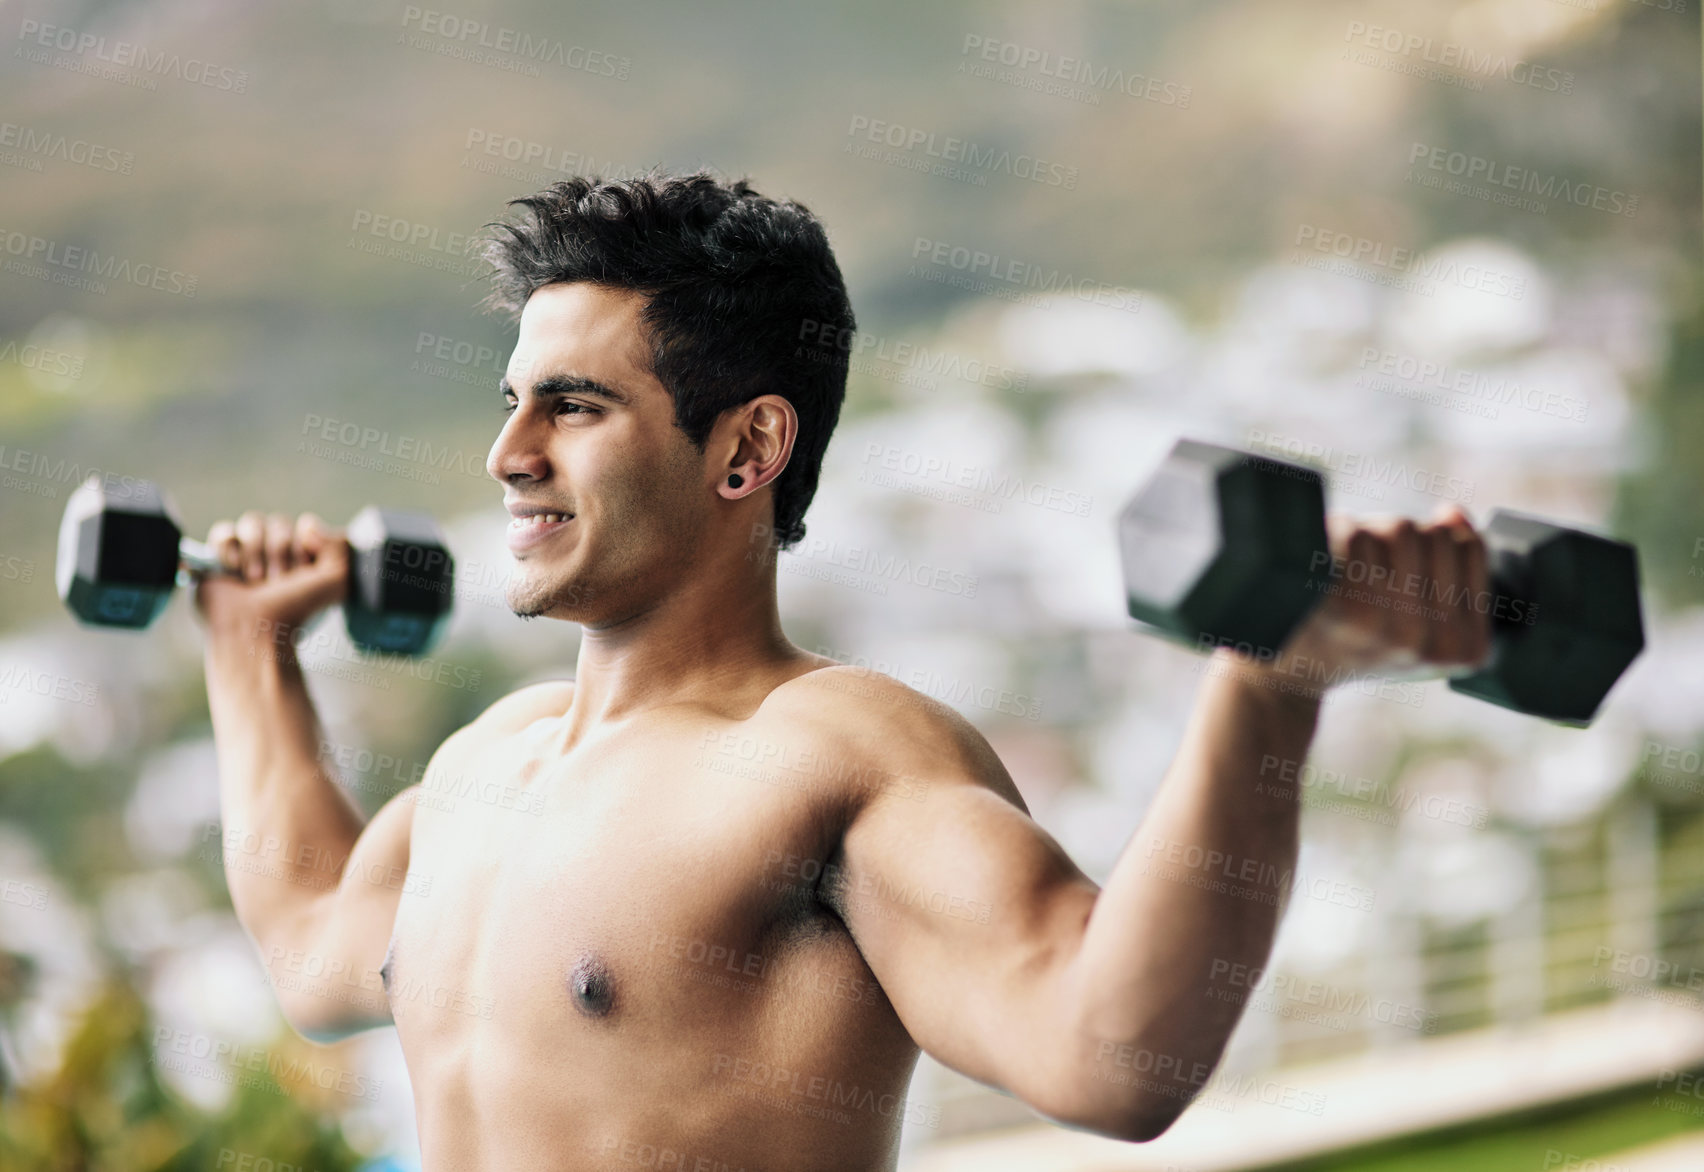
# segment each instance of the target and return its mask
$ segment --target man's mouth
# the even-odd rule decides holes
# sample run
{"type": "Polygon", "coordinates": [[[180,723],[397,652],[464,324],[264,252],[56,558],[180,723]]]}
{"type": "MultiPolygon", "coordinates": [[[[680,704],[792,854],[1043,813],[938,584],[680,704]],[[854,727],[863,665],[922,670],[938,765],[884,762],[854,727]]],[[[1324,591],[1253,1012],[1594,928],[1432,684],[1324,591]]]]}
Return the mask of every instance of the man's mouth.
{"type": "Polygon", "coordinates": [[[574,514],[558,512],[536,511],[525,511],[513,516],[507,528],[506,543],[512,553],[519,553],[536,545],[565,528],[566,524],[574,519],[574,514]]]}

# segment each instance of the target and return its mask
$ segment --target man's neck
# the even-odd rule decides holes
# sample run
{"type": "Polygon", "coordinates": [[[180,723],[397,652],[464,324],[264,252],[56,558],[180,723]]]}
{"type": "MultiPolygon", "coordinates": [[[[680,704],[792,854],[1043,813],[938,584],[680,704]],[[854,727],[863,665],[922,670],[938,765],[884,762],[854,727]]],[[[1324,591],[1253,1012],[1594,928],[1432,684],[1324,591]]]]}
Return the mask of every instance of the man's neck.
{"type": "Polygon", "coordinates": [[[782,632],[772,577],[763,588],[736,593],[685,590],[613,626],[583,629],[577,662],[574,697],[562,731],[564,748],[570,748],[595,731],[665,704],[696,703],[736,716],[752,711],[777,681],[801,671],[806,654],[793,646],[782,632]]]}

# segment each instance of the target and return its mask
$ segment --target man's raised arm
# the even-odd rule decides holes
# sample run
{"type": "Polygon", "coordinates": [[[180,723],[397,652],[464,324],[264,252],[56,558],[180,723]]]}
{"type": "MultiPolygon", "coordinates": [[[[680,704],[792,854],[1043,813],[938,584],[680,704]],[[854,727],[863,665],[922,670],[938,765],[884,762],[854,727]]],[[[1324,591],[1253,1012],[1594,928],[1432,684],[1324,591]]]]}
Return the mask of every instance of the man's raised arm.
{"type": "Polygon", "coordinates": [[[206,676],[218,760],[223,858],[235,913],[261,952],[287,1021],[302,1034],[320,1041],[391,1020],[378,979],[408,864],[413,795],[396,795],[365,827],[357,808],[325,770],[320,754],[320,729],[289,636],[314,613],[340,599],[347,573],[347,546],[310,515],[297,521],[251,513],[213,526],[207,545],[238,577],[209,576],[198,584],[197,604],[207,621],[206,676]],[[324,978],[328,970],[359,993],[344,1000],[312,994],[308,973],[324,978]]]}
{"type": "MultiPolygon", "coordinates": [[[[927,783],[874,787],[852,820],[825,888],[914,1041],[954,1070],[1009,1091],[1058,1123],[1141,1142],[1163,1133],[1206,1083],[1241,1013],[1239,1000],[1207,997],[1215,973],[1265,963],[1294,871],[1300,805],[1290,771],[1261,769],[1273,760],[1301,763],[1316,727],[1318,695],[1294,690],[1288,661],[1328,664],[1332,671],[1479,663],[1488,648],[1488,623],[1465,605],[1444,621],[1422,619],[1363,592],[1322,602],[1275,664],[1258,667],[1220,653],[1161,790],[1101,890],[1081,874],[1055,841],[1030,819],[1009,777],[983,738],[956,714],[895,684],[860,689],[883,694],[852,707],[850,724],[879,720],[882,767],[927,783]]],[[[1456,513],[1436,525],[1335,526],[1341,555],[1388,567],[1395,582],[1414,572],[1484,590],[1484,549],[1463,515],[1456,513]]],[[[870,754],[853,733],[836,752],[870,754]]]]}

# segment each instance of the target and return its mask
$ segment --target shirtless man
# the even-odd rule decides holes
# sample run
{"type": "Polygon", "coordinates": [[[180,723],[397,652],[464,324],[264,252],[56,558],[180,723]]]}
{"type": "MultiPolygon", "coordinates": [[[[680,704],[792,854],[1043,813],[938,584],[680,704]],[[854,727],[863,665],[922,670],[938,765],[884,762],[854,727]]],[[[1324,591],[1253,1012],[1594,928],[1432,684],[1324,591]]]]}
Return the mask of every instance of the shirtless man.
{"type": "MultiPolygon", "coordinates": [[[[400,792],[365,823],[319,759],[319,727],[290,645],[261,632],[293,629],[342,595],[346,547],[314,517],[244,515],[208,534],[235,574],[199,587],[227,845],[252,832],[291,845],[280,872],[227,868],[235,908],[275,979],[284,1016],[307,1039],[326,1041],[394,1021],[410,1073],[427,1172],[609,1169],[870,1171],[894,1168],[902,1123],[930,1120],[905,1094],[920,1049],[1064,1125],[1134,1142],[1155,1138],[1176,1119],[1217,1062],[1241,1009],[1205,994],[1212,964],[1263,964],[1297,855],[1298,795],[1255,783],[1263,758],[1304,759],[1320,698],[1278,686],[1283,671],[1220,654],[1162,788],[1102,889],[1038,826],[985,738],[951,709],[892,680],[801,651],[781,630],[774,551],[798,539],[843,393],[852,314],[824,233],[808,211],[702,175],[551,187],[494,241],[495,304],[519,311],[519,335],[502,387],[507,414],[487,460],[509,506],[512,610],[582,624],[574,680],[521,688],[445,740],[425,778],[496,783],[524,801],[421,800],[421,785],[400,792]],[[371,1001],[318,995],[284,979],[307,969],[380,976],[371,1001]],[[1195,884],[1185,862],[1197,847],[1227,861],[1240,882],[1195,884]]],[[[1488,650],[1486,618],[1470,609],[1430,622],[1359,593],[1326,601],[1284,651],[1335,668],[1477,664],[1488,650]]],[[[1334,524],[1334,547],[1346,556],[1482,591],[1485,551],[1463,515],[1450,511],[1432,523],[1334,524]]]]}

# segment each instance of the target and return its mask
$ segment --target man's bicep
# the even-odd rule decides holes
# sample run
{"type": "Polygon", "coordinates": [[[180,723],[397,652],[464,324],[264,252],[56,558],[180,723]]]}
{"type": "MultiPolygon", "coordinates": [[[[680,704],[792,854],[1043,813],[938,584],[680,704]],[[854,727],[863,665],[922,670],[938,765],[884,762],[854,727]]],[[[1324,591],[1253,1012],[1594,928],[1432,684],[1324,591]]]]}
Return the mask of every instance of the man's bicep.
{"type": "Polygon", "coordinates": [[[288,1022],[300,1033],[314,1041],[329,1041],[392,1020],[381,972],[409,867],[417,785],[390,797],[363,829],[342,868],[338,883],[309,905],[305,921],[292,936],[299,947],[271,946],[262,957],[288,1022]]]}
{"type": "Polygon", "coordinates": [[[1022,1095],[1027,1078],[1039,1076],[1056,1045],[1068,991],[1063,984],[1099,890],[1029,815],[981,780],[964,779],[929,785],[921,801],[891,793],[867,803],[845,832],[831,897],[912,1039],[938,1060],[974,1078],[1022,1095]]]}

